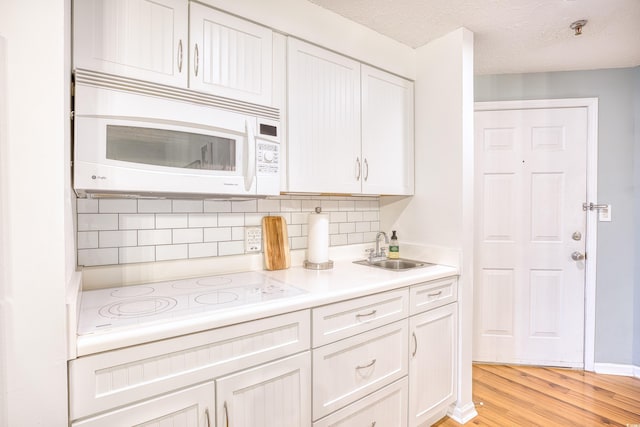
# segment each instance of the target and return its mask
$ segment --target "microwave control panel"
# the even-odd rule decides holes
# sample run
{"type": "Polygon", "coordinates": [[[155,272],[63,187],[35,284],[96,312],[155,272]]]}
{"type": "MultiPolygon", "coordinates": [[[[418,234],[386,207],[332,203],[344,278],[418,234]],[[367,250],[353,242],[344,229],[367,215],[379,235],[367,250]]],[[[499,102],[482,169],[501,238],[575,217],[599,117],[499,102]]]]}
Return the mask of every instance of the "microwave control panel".
{"type": "Polygon", "coordinates": [[[264,175],[279,174],[279,159],[280,155],[279,150],[279,144],[257,139],[257,170],[259,174],[264,175]]]}

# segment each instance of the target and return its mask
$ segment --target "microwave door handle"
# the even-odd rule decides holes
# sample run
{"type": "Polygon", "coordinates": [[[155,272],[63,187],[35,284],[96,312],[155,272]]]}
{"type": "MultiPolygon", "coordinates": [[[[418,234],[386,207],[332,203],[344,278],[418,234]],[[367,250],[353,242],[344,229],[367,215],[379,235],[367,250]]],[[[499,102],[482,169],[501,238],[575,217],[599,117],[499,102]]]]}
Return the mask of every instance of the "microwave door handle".
{"type": "Polygon", "coordinates": [[[246,128],[245,163],[245,187],[246,191],[250,191],[255,177],[256,171],[256,140],[253,129],[248,119],[246,122],[246,128]]]}

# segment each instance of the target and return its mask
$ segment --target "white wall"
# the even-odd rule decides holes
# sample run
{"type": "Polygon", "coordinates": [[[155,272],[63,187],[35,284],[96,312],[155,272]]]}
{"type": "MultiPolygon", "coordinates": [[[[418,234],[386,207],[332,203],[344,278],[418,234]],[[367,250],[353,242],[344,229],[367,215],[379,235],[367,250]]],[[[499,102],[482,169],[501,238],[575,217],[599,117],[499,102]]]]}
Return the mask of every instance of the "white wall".
{"type": "Polygon", "coordinates": [[[286,34],[290,34],[353,58],[410,79],[414,78],[415,73],[414,50],[383,35],[305,0],[200,0],[204,3],[257,22],[286,34]]]}
{"type": "Polygon", "coordinates": [[[2,272],[1,280],[2,336],[4,341],[0,349],[3,372],[1,388],[4,414],[0,424],[10,426],[61,426],[67,423],[65,296],[69,259],[66,255],[65,221],[70,213],[65,206],[65,180],[69,163],[66,158],[68,115],[68,76],[65,71],[66,46],[65,33],[68,24],[68,2],[61,0],[3,0],[0,4],[0,37],[4,42],[4,71],[0,83],[6,109],[0,116],[0,204],[2,272]]]}
{"type": "Polygon", "coordinates": [[[473,104],[473,34],[463,27],[416,50],[417,60],[415,91],[415,195],[411,198],[381,197],[381,224],[384,229],[397,229],[402,241],[420,245],[432,245],[462,250],[459,303],[460,323],[460,363],[459,376],[461,380],[456,409],[452,415],[459,421],[464,421],[476,415],[471,394],[471,358],[473,291],[473,104]]]}

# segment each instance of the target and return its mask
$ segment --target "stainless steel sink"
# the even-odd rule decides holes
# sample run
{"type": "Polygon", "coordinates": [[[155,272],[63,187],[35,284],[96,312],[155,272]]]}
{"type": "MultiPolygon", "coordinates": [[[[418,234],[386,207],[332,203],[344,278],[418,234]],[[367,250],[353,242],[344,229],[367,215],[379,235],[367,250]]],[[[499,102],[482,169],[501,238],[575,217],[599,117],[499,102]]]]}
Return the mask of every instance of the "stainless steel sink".
{"type": "Polygon", "coordinates": [[[423,262],[399,258],[401,259],[386,259],[378,261],[371,262],[367,259],[356,261],[354,263],[362,265],[380,268],[388,270],[397,271],[404,271],[417,268],[421,268],[433,265],[433,264],[423,262]]]}

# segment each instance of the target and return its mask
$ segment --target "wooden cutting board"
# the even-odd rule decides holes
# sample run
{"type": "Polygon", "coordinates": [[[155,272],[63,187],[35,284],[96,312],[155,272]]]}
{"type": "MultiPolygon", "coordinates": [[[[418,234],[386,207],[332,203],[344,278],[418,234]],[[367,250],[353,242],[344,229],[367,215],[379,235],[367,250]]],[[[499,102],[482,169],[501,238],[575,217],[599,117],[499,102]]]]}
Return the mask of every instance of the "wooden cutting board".
{"type": "Polygon", "coordinates": [[[286,220],[281,216],[265,216],[262,220],[263,250],[264,252],[265,268],[268,270],[278,270],[290,268],[290,252],[286,220]]]}

